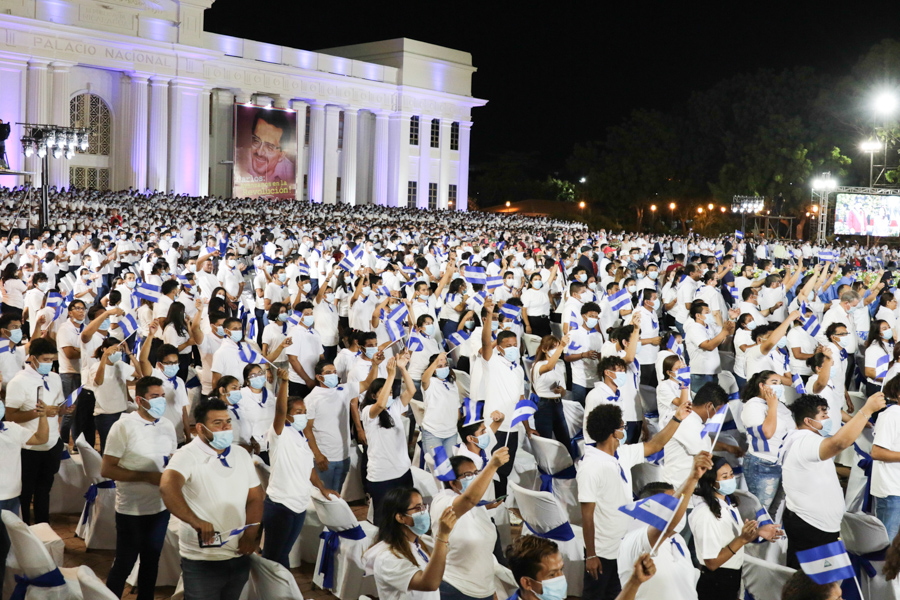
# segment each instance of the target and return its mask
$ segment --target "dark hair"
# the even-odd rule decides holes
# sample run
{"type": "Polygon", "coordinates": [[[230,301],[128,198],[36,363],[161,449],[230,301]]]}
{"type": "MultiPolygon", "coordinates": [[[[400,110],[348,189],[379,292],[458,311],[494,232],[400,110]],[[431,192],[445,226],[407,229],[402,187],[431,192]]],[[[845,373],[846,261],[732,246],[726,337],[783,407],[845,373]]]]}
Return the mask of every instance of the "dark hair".
{"type": "Polygon", "coordinates": [[[689,318],[694,320],[695,316],[702,313],[703,308],[708,308],[708,304],[700,300],[696,300],[692,302],[689,313],[689,318]]]}
{"type": "Polygon", "coordinates": [[[601,359],[598,365],[598,372],[602,380],[603,374],[608,370],[615,370],[620,367],[624,370],[628,370],[626,364],[622,358],[614,355],[610,355],[601,359]]]}
{"type": "MultiPolygon", "coordinates": [[[[378,395],[386,382],[386,378],[376,378],[367,389],[364,396],[363,401],[359,408],[360,414],[365,407],[376,404],[378,395]]],[[[378,415],[379,424],[381,428],[389,429],[395,426],[394,421],[388,410],[382,410],[378,415]]]]}
{"type": "Polygon", "coordinates": [[[896,401],[900,400],[900,376],[894,376],[893,378],[884,383],[883,391],[884,395],[887,400],[896,402],[896,401]]]}
{"type": "Polygon", "coordinates": [[[809,394],[803,394],[792,403],[789,407],[793,415],[795,423],[798,427],[803,424],[805,418],[815,419],[820,407],[828,408],[828,404],[826,400],[819,395],[809,394]]]}
{"type": "MultiPolygon", "coordinates": [[[[418,564],[412,553],[407,536],[407,527],[395,519],[398,514],[406,515],[413,494],[421,494],[416,488],[408,487],[396,487],[389,490],[382,500],[381,513],[378,523],[378,541],[383,541],[395,555],[406,558],[415,565],[418,564]]],[[[424,546],[420,538],[420,545],[430,556],[430,550],[424,546]]]]}
{"type": "Polygon", "coordinates": [[[555,541],[531,535],[522,535],[506,548],[507,561],[512,572],[517,586],[521,588],[521,581],[524,576],[535,581],[541,570],[543,559],[548,556],[559,553],[559,549],[555,541]]]}
{"type": "Polygon", "coordinates": [[[178,356],[178,352],[177,348],[173,345],[169,344],[164,344],[159,347],[157,354],[157,361],[160,362],[166,357],[173,355],[178,356]]]}
{"type": "MultiPolygon", "coordinates": [[[[445,380],[449,383],[455,383],[456,377],[453,369],[451,367],[449,373],[445,380]]],[[[433,354],[429,359],[429,365],[435,362],[440,354],[433,354]]],[[[449,361],[447,366],[450,366],[449,361]]]]}
{"type": "Polygon", "coordinates": [[[217,398],[221,396],[223,392],[230,384],[235,383],[242,384],[236,377],[229,375],[225,375],[220,377],[216,384],[210,397],[217,398]]]}
{"type": "Polygon", "coordinates": [[[594,302],[586,302],[581,308],[580,314],[585,315],[590,312],[601,313],[600,308],[598,304],[594,302]]]}
{"type": "Polygon", "coordinates": [[[120,344],[121,340],[114,338],[110,336],[104,339],[100,346],[95,349],[93,356],[96,360],[101,358],[105,349],[120,344]]]}
{"type": "Polygon", "coordinates": [[[462,443],[465,444],[468,437],[470,436],[475,437],[475,433],[484,423],[484,421],[480,421],[469,425],[464,425],[466,419],[462,418],[458,420],[457,429],[462,443]]]}
{"type": "Polygon", "coordinates": [[[753,375],[748,381],[741,395],[741,401],[745,403],[751,399],[756,397],[760,397],[760,386],[772,375],[778,374],[769,370],[763,370],[753,375]]]}
{"type": "Polygon", "coordinates": [[[498,333],[497,338],[497,348],[499,349],[502,341],[511,337],[516,339],[516,335],[513,331],[503,330],[498,333]]]}
{"type": "Polygon", "coordinates": [[[286,307],[285,303],[277,302],[273,302],[270,306],[267,316],[268,320],[273,323],[279,322],[278,319],[281,309],[286,307]]]}
{"type": "Polygon", "coordinates": [[[699,406],[712,403],[717,409],[728,402],[728,394],[721,386],[714,382],[707,382],[696,393],[692,402],[693,406],[699,406]]]}
{"type": "Polygon", "coordinates": [[[666,374],[671,371],[675,364],[684,359],[676,354],[672,354],[664,359],[662,364],[664,379],[666,378],[666,374]]]}
{"type": "Polygon", "coordinates": [[[49,354],[57,354],[58,351],[56,343],[51,339],[42,337],[39,337],[32,341],[29,346],[29,355],[36,357],[49,354]]]}
{"type": "Polygon", "coordinates": [[[591,411],[587,419],[586,428],[588,434],[597,444],[605,442],[621,425],[623,421],[623,413],[621,409],[617,404],[605,403],[599,405],[591,411]]]}
{"type": "Polygon", "coordinates": [[[150,387],[159,386],[163,386],[163,381],[157,377],[151,376],[146,376],[139,378],[135,385],[135,397],[144,397],[150,387]]]}
{"type": "Polygon", "coordinates": [[[813,355],[806,360],[807,367],[808,365],[815,375],[817,369],[819,369],[824,363],[826,356],[824,353],[818,352],[813,355]]]}
{"type": "Polygon", "coordinates": [[[170,294],[174,290],[176,290],[179,284],[177,280],[172,279],[168,279],[161,284],[160,291],[160,295],[166,295],[170,294]]]}
{"type": "Polygon", "coordinates": [[[4,267],[0,276],[0,281],[4,282],[10,279],[16,279],[19,268],[14,262],[10,262],[4,267]]]}
{"type": "MultiPolygon", "coordinates": [[[[724,457],[717,457],[713,464],[713,468],[706,471],[701,477],[694,491],[694,495],[700,496],[706,503],[710,510],[717,519],[721,519],[721,506],[716,496],[717,490],[716,486],[718,470],[729,463],[724,457]]],[[[738,497],[731,495],[726,496],[732,505],[738,506],[738,497]]]]}
{"type": "Polygon", "coordinates": [[[887,348],[881,333],[881,324],[889,324],[885,321],[880,319],[873,319],[871,323],[866,342],[864,347],[867,349],[873,344],[877,344],[887,353],[887,348]]]}
{"type": "Polygon", "coordinates": [[[639,492],[639,499],[643,499],[660,493],[664,493],[667,491],[674,491],[674,486],[667,482],[663,482],[652,482],[645,485],[639,492]]]}
{"type": "Polygon", "coordinates": [[[255,135],[257,124],[261,120],[272,126],[282,131],[282,136],[279,141],[280,148],[283,152],[285,148],[290,148],[293,141],[293,129],[290,124],[284,111],[274,110],[267,110],[263,108],[257,108],[255,113],[250,131],[251,135],[255,135]]]}
{"type": "Polygon", "coordinates": [[[205,425],[208,412],[213,411],[227,411],[227,406],[223,401],[216,397],[211,396],[204,401],[200,401],[194,409],[194,419],[196,423],[204,424],[205,425]]]}
{"type": "MultiPolygon", "coordinates": [[[[467,463],[471,464],[475,466],[474,460],[466,456],[456,455],[449,459],[453,471],[457,478],[458,478],[464,465],[467,463]]],[[[450,489],[450,481],[444,481],[444,489],[450,489]]]]}
{"type": "Polygon", "coordinates": [[[263,369],[263,373],[265,373],[265,369],[264,369],[263,365],[254,363],[249,363],[244,366],[242,373],[243,380],[245,385],[249,387],[249,375],[252,371],[254,367],[259,367],[263,369]]]}
{"type": "MultiPolygon", "coordinates": [[[[782,589],[781,600],[827,600],[837,582],[826,584],[818,584],[801,571],[796,571],[785,584],[782,589]]],[[[887,576],[888,563],[885,563],[885,573],[887,576]]]]}
{"type": "Polygon", "coordinates": [[[208,313],[208,318],[210,325],[214,324],[217,321],[221,319],[226,319],[227,315],[223,312],[216,311],[208,313]]]}
{"type": "Polygon", "coordinates": [[[847,329],[846,324],[839,322],[834,322],[826,328],[825,334],[826,338],[830,341],[831,337],[835,334],[838,328],[842,327],[847,329]]]}
{"type": "Polygon", "coordinates": [[[10,322],[17,321],[22,322],[22,315],[17,310],[12,312],[8,312],[0,313],[0,329],[9,329],[10,322]]]}
{"type": "Polygon", "coordinates": [[[170,324],[172,325],[179,336],[187,336],[189,332],[185,318],[185,307],[181,302],[175,301],[170,306],[164,322],[164,327],[170,324]]]}

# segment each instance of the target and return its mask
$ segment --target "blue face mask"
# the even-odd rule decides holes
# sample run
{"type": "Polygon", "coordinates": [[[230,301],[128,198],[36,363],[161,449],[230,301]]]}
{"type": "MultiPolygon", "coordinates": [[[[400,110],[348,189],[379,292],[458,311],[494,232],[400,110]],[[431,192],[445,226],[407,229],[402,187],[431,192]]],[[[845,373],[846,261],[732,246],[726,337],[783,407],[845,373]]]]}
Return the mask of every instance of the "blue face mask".
{"type": "Polygon", "coordinates": [[[429,337],[433,336],[435,331],[435,327],[433,323],[429,324],[427,324],[424,329],[425,334],[429,336],[429,337]]]}
{"type": "Polygon", "coordinates": [[[166,377],[170,379],[177,375],[179,369],[179,365],[163,365],[163,372],[166,377]]]}
{"type": "Polygon", "coordinates": [[[823,428],[817,432],[823,437],[831,437],[835,433],[840,426],[831,418],[828,418],[821,421],[814,420],[812,421],[819,423],[823,428]]]}
{"type": "Polygon", "coordinates": [[[747,330],[752,331],[756,329],[757,325],[757,323],[753,320],[749,320],[745,325],[747,329],[747,330]]]}
{"type": "Polygon", "coordinates": [[[307,315],[302,317],[302,324],[307,327],[312,327],[314,323],[314,316],[312,315],[307,315]]]}
{"type": "Polygon", "coordinates": [[[278,320],[281,322],[287,322],[289,318],[289,314],[287,313],[280,313],[278,316],[278,320]]]}
{"type": "Polygon", "coordinates": [[[237,405],[242,399],[242,394],[241,390],[233,390],[229,392],[228,397],[229,403],[233,405],[237,405]]]}
{"type": "Polygon", "coordinates": [[[889,328],[888,330],[884,330],[881,332],[882,338],[888,340],[892,338],[892,332],[889,328]]]}
{"type": "Polygon", "coordinates": [[[52,370],[53,364],[51,363],[38,363],[37,371],[40,375],[45,376],[49,374],[52,370]]]}
{"type": "Polygon", "coordinates": [[[126,284],[127,288],[132,289],[134,289],[136,286],[136,281],[126,281],[126,284]]]}
{"type": "Polygon", "coordinates": [[[397,398],[392,396],[387,399],[386,406],[389,409],[396,402],[397,398]]]}
{"type": "Polygon", "coordinates": [[[298,414],[293,416],[293,420],[291,424],[294,429],[301,432],[304,431],[308,423],[308,416],[305,414],[298,414]]]}
{"type": "Polygon", "coordinates": [[[102,331],[108,331],[110,327],[111,324],[110,319],[106,318],[102,323],[99,329],[102,331]]]}
{"type": "Polygon", "coordinates": [[[615,380],[615,384],[617,388],[621,388],[627,384],[628,380],[628,374],[625,372],[615,372],[614,378],[615,380]]]}
{"type": "Polygon", "coordinates": [[[776,397],[780,402],[783,398],[784,394],[784,385],[780,384],[776,384],[771,386],[776,397]]]}
{"type": "Polygon", "coordinates": [[[552,579],[541,581],[542,588],[543,592],[539,594],[535,593],[539,600],[564,600],[567,596],[568,588],[565,576],[560,576],[552,579]]]}
{"type": "Polygon", "coordinates": [[[497,331],[499,328],[499,322],[497,321],[492,321],[491,324],[491,330],[493,331],[497,331]]]}
{"type": "Polygon", "coordinates": [[[122,352],[120,351],[116,351],[109,356],[109,359],[111,364],[115,364],[122,360],[122,352]]]}
{"type": "Polygon", "coordinates": [[[162,417],[166,408],[166,401],[165,397],[157,397],[159,398],[146,399],[150,406],[149,409],[145,409],[152,418],[157,419],[162,417]]]}
{"type": "Polygon", "coordinates": [[[461,492],[465,492],[468,487],[474,480],[476,476],[470,476],[459,479],[461,487],[461,492]]]}
{"type": "Polygon", "coordinates": [[[735,478],[718,481],[718,492],[724,495],[728,496],[732,494],[736,491],[737,485],[737,481],[735,478]]]}
{"type": "Polygon", "coordinates": [[[240,340],[241,342],[243,336],[243,332],[240,330],[231,330],[229,336],[230,334],[231,339],[236,343],[240,343],[240,340]]]}
{"type": "Polygon", "coordinates": [[[332,374],[327,374],[323,375],[324,385],[329,388],[335,388],[338,384],[338,375],[334,373],[330,373],[332,374]]]}
{"type": "Polygon", "coordinates": [[[378,348],[376,347],[366,347],[364,350],[367,358],[372,359],[377,354],[378,348]]]}
{"type": "Polygon", "coordinates": [[[446,379],[449,374],[451,368],[447,367],[440,367],[435,370],[435,374],[438,378],[442,379],[446,379]]]}
{"type": "Polygon", "coordinates": [[[787,341],[785,337],[783,337],[785,336],[781,337],[777,343],[777,347],[781,349],[785,348],[787,345],[787,341]]]}
{"type": "Polygon", "coordinates": [[[413,525],[407,525],[416,536],[421,536],[427,533],[431,525],[430,516],[429,512],[427,510],[409,515],[413,520],[413,525]]]}
{"type": "Polygon", "coordinates": [[[512,362],[516,362],[520,357],[520,353],[518,347],[512,346],[514,347],[509,347],[504,349],[504,356],[508,361],[512,362]]]}
{"type": "Polygon", "coordinates": [[[541,289],[543,284],[543,283],[541,280],[537,280],[532,282],[534,289],[541,289]]]}
{"type": "Polygon", "coordinates": [[[653,310],[654,312],[659,310],[661,303],[660,305],[660,300],[657,298],[658,299],[654,300],[653,310]]]}
{"type": "Polygon", "coordinates": [[[477,437],[476,445],[481,449],[486,449],[490,442],[490,436],[486,431],[485,433],[477,437]]]}
{"type": "Polygon", "coordinates": [[[213,432],[204,426],[202,426],[213,434],[213,440],[209,442],[210,446],[217,450],[224,450],[232,445],[233,441],[233,431],[231,430],[213,432]]]}
{"type": "Polygon", "coordinates": [[[216,333],[219,337],[223,337],[223,338],[227,335],[225,330],[223,326],[219,325],[216,329],[216,333]]]}
{"type": "Polygon", "coordinates": [[[252,388],[257,389],[261,389],[265,386],[266,379],[265,375],[258,375],[249,378],[249,383],[252,388]]]}
{"type": "Polygon", "coordinates": [[[23,335],[21,329],[10,330],[9,340],[16,344],[20,343],[22,339],[23,335]]]}
{"type": "Polygon", "coordinates": [[[596,327],[598,323],[598,319],[593,317],[589,317],[585,320],[585,324],[588,330],[592,330],[596,327]]]}
{"type": "Polygon", "coordinates": [[[475,321],[473,320],[469,320],[464,323],[465,328],[470,330],[474,328],[475,326],[475,321]]]}

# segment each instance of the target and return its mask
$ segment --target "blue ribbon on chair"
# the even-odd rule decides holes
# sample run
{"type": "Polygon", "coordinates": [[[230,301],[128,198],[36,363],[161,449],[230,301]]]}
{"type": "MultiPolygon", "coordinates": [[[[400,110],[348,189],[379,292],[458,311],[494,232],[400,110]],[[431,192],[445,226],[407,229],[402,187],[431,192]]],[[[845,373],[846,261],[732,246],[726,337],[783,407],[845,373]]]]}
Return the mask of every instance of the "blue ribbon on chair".
{"type": "Polygon", "coordinates": [[[86,524],[90,519],[91,509],[96,499],[98,493],[98,489],[112,489],[116,488],[115,481],[110,480],[97,483],[91,484],[84,496],[86,500],[84,511],[84,513],[81,524],[86,524]]]}
{"type": "Polygon", "coordinates": [[[542,538],[561,542],[573,540],[575,536],[569,521],[567,521],[556,527],[546,532],[539,532],[533,529],[527,522],[523,520],[523,524],[535,535],[542,538]]]}
{"type": "Polygon", "coordinates": [[[873,460],[871,456],[859,447],[857,443],[853,443],[853,447],[860,459],[856,465],[862,469],[863,469],[866,479],[866,483],[864,488],[863,507],[863,512],[869,512],[871,508],[872,498],[870,492],[873,460]]]}
{"type": "Polygon", "coordinates": [[[323,583],[322,587],[325,589],[334,589],[335,560],[340,546],[340,539],[361,540],[367,537],[361,526],[358,525],[354,528],[342,531],[333,531],[327,528],[321,533],[319,537],[324,540],[320,562],[319,573],[323,574],[323,583]]]}
{"type": "Polygon", "coordinates": [[[61,460],[64,460],[72,458],[71,457],[66,447],[65,446],[62,450],[61,456],[61,460]]]}
{"type": "Polygon", "coordinates": [[[579,447],[578,442],[584,439],[584,434],[583,430],[579,430],[579,432],[570,440],[571,454],[573,456],[580,456],[581,452],[579,447]]]}
{"type": "Polygon", "coordinates": [[[65,585],[65,579],[57,567],[51,571],[31,579],[23,575],[15,575],[15,588],[9,600],[25,600],[28,586],[34,586],[44,588],[51,588],[65,585]]]}
{"type": "Polygon", "coordinates": [[[538,467],[539,474],[541,481],[540,491],[543,491],[553,493],[553,487],[552,483],[554,479],[559,479],[568,480],[575,479],[577,472],[575,466],[571,465],[565,469],[555,474],[548,474],[538,467]]]}
{"type": "MultiPolygon", "coordinates": [[[[854,554],[848,551],[848,555],[855,573],[857,582],[859,581],[861,572],[865,571],[866,575],[871,578],[877,576],[878,572],[876,568],[872,565],[871,561],[884,561],[887,548],[881,550],[861,555],[854,554]]],[[[842,586],[842,594],[845,600],[864,600],[860,596],[855,583],[850,583],[850,585],[842,586]]]]}

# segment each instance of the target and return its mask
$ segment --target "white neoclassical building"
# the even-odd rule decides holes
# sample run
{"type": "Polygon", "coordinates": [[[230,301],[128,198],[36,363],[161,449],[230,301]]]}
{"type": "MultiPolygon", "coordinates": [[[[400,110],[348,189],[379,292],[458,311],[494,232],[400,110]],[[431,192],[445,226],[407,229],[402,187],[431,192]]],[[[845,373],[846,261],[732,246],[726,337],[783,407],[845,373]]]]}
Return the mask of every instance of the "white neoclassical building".
{"type": "MultiPolygon", "coordinates": [[[[246,103],[292,109],[297,112],[297,197],[321,202],[467,209],[471,110],[487,103],[471,96],[472,63],[471,54],[408,39],[395,39],[313,52],[204,32],[204,12],[215,0],[0,0],[0,117],[14,126],[6,147],[13,170],[40,171],[37,157],[26,158],[21,151],[19,122],[91,127],[90,146],[71,160],[50,159],[49,184],[59,186],[75,185],[100,189],[149,188],[193,194],[231,196],[235,103],[246,103]]],[[[9,186],[17,182],[8,175],[0,183],[9,186]]]]}

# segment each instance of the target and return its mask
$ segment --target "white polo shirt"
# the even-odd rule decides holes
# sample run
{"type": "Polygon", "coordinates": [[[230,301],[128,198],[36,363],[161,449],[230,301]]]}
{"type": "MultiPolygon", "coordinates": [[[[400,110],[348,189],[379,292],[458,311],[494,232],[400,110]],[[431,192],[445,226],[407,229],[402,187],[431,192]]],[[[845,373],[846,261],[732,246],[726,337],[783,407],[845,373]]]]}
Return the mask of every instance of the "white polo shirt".
{"type": "Polygon", "coordinates": [[[409,471],[411,465],[408,455],[405,432],[401,417],[405,410],[401,401],[397,398],[387,411],[393,419],[393,427],[389,428],[381,427],[379,418],[370,418],[370,414],[373,404],[366,407],[361,411],[360,419],[368,441],[368,464],[367,479],[371,482],[378,482],[387,481],[399,478],[409,471]]]}
{"type": "MultiPolygon", "coordinates": [[[[483,598],[492,596],[495,590],[494,581],[494,563],[493,550],[497,536],[497,531],[486,508],[482,506],[473,508],[460,517],[450,534],[443,580],[468,597],[483,598]]],[[[452,490],[442,489],[433,499],[430,509],[431,523],[438,523],[443,513],[460,494],[452,490]]]]}
{"type": "Polygon", "coordinates": [[[360,387],[358,383],[349,383],[330,388],[320,386],[314,387],[305,399],[308,417],[313,426],[312,430],[317,445],[321,453],[331,462],[343,461],[348,458],[351,444],[350,431],[350,404],[352,399],[360,396],[360,387]]]}
{"type": "Polygon", "coordinates": [[[683,323],[685,334],[685,345],[689,354],[691,374],[708,375],[717,374],[720,369],[720,360],[718,348],[708,351],[700,348],[700,344],[713,339],[716,335],[712,328],[703,325],[693,320],[688,320],[683,323]]]}
{"type": "Polygon", "coordinates": [[[483,370],[482,377],[485,403],[483,414],[491,415],[494,411],[500,411],[505,417],[498,431],[507,432],[521,432],[525,429],[521,424],[517,424],[515,428],[511,428],[511,423],[516,404],[525,393],[525,383],[524,372],[519,364],[514,365],[496,350],[489,361],[485,361],[482,355],[480,358],[483,370]]]}
{"type": "Polygon", "coordinates": [[[82,345],[80,333],[80,328],[72,323],[71,319],[67,319],[65,323],[59,327],[57,335],[57,345],[59,349],[58,357],[60,374],[81,374],[81,359],[70,359],[65,355],[64,348],[71,347],[82,352],[82,345]]]}
{"type": "Polygon", "coordinates": [[[423,388],[423,396],[425,403],[425,410],[422,428],[431,434],[440,438],[448,438],[457,436],[457,425],[459,418],[459,409],[461,402],[457,383],[441,379],[436,376],[432,376],[427,389],[423,388]]]}
{"type": "MultiPolygon", "coordinates": [[[[199,437],[175,452],[166,469],[181,473],[185,480],[182,493],[189,507],[199,518],[212,524],[215,530],[223,535],[246,524],[246,503],[249,490],[261,485],[252,459],[244,449],[236,445],[231,445],[224,457],[227,467],[223,463],[216,452],[199,437]]],[[[181,557],[193,560],[220,561],[239,557],[238,548],[240,536],[235,537],[219,548],[199,548],[197,531],[185,522],[181,522],[179,548],[181,557]]]]}
{"type": "Polygon", "coordinates": [[[312,486],[310,478],[314,464],[314,457],[305,437],[289,423],[285,423],[280,436],[275,433],[274,427],[270,427],[268,434],[270,454],[271,472],[267,489],[267,496],[273,501],[283,505],[295,513],[303,513],[309,506],[312,486]]]}
{"type": "MultiPolygon", "coordinates": [[[[604,342],[604,335],[594,330],[588,332],[583,326],[583,321],[579,321],[579,328],[569,332],[570,342],[565,351],[565,355],[573,355],[591,351],[601,352],[604,342]]],[[[599,360],[586,358],[571,362],[572,381],[573,385],[579,385],[588,389],[592,388],[599,379],[597,372],[599,360]]]]}
{"type": "Polygon", "coordinates": [[[577,473],[578,499],[579,503],[594,503],[594,547],[596,555],[602,558],[613,560],[617,558],[621,539],[626,533],[633,519],[617,509],[633,501],[631,469],[636,465],[645,462],[643,443],[619,446],[615,457],[592,446],[585,446],[585,454],[577,473]]]}
{"type": "MultiPolygon", "coordinates": [[[[660,543],[657,554],[653,559],[656,570],[655,575],[639,587],[635,596],[635,600],[658,600],[663,598],[674,600],[697,600],[696,582],[698,577],[697,571],[693,566],[687,544],[680,534],[676,534],[670,538],[660,543]]],[[[624,587],[632,574],[634,564],[641,555],[652,550],[648,535],[649,527],[642,525],[625,535],[620,545],[617,564],[620,583],[624,587]]]]}
{"type": "MultiPolygon", "coordinates": [[[[16,409],[20,411],[29,411],[35,409],[37,401],[38,387],[42,390],[42,401],[47,406],[59,406],[64,404],[65,400],[63,396],[60,376],[52,372],[44,378],[33,369],[30,364],[25,366],[23,370],[16,374],[7,386],[6,397],[6,407],[16,409]]],[[[29,450],[45,451],[54,447],[59,440],[59,416],[47,417],[49,429],[48,441],[43,444],[24,447],[29,450]]],[[[20,425],[34,434],[37,430],[39,419],[35,418],[20,425]]]]}
{"type": "Polygon", "coordinates": [[[794,431],[786,438],[782,452],[782,480],[786,495],[786,506],[805,522],[823,531],[834,533],[839,532],[841,523],[845,509],[843,492],[836,473],[833,459],[821,460],[819,456],[819,448],[825,438],[810,430],[800,429],[794,431]]]}
{"type": "Polygon", "coordinates": [[[27,447],[27,443],[33,434],[31,430],[11,421],[0,423],[0,453],[4,458],[0,463],[0,500],[7,500],[21,496],[21,450],[27,447]]]}
{"type": "MultiPolygon", "coordinates": [[[[234,376],[239,382],[243,382],[243,371],[246,364],[240,357],[240,349],[237,344],[229,337],[223,339],[219,347],[214,353],[211,368],[212,372],[218,373],[222,376],[229,375],[234,376]]],[[[249,350],[248,346],[244,346],[245,350],[249,350]]],[[[204,341],[207,336],[205,334],[204,341]]]]}
{"type": "MultiPolygon", "coordinates": [[[[104,454],[119,458],[119,467],[133,471],[162,473],[169,458],[177,449],[176,429],[167,419],[161,418],[154,421],[147,421],[136,411],[121,416],[110,429],[104,454]]],[[[160,494],[159,486],[144,482],[117,481],[116,486],[116,512],[128,515],[154,515],[166,509],[160,494]]]]}
{"type": "Polygon", "coordinates": [[[128,393],[127,382],[133,375],[135,371],[134,367],[125,360],[121,360],[113,365],[105,365],[103,385],[95,385],[95,378],[102,362],[98,361],[88,369],[86,384],[90,381],[95,397],[94,416],[102,414],[112,414],[121,413],[127,410],[129,397],[128,393]]]}
{"type": "MultiPolygon", "coordinates": [[[[693,463],[694,457],[702,451],[711,451],[712,440],[707,436],[701,437],[703,423],[699,415],[691,411],[679,426],[672,438],[665,446],[663,476],[664,480],[671,484],[677,489],[688,477],[693,463]]],[[[708,410],[713,413],[712,404],[708,410]]]]}
{"type": "MultiPolygon", "coordinates": [[[[716,559],[723,548],[732,541],[741,533],[743,524],[740,514],[736,508],[724,500],[716,498],[720,508],[720,518],[716,517],[705,500],[698,500],[695,504],[688,519],[694,537],[697,556],[700,561],[716,559]]],[[[744,560],[744,546],[731,556],[720,568],[738,570],[742,568],[744,560]]]]}
{"type": "MultiPolygon", "coordinates": [[[[641,313],[640,331],[639,335],[640,339],[651,339],[659,336],[659,323],[656,314],[647,310],[641,305],[633,314],[641,313]]],[[[637,354],[637,358],[641,365],[647,365],[654,364],[659,352],[659,346],[654,344],[639,344],[637,354]]]]}
{"type": "Polygon", "coordinates": [[[201,356],[201,370],[199,374],[199,378],[201,383],[201,390],[204,395],[209,395],[212,391],[212,366],[215,354],[222,344],[225,338],[220,338],[210,332],[205,332],[203,338],[203,342],[197,346],[201,356]]]}
{"type": "MultiPolygon", "coordinates": [[[[895,404],[889,406],[880,414],[875,426],[874,444],[886,450],[895,452],[900,451],[900,406],[895,404]]],[[[900,463],[891,463],[875,460],[873,466],[871,484],[871,492],[874,497],[885,498],[891,496],[900,496],[900,463]]]]}
{"type": "MultiPolygon", "coordinates": [[[[324,351],[319,334],[314,329],[299,325],[289,330],[289,335],[292,339],[292,345],[284,351],[287,357],[296,356],[308,377],[315,378],[315,367],[324,351]]],[[[305,384],[305,382],[292,366],[289,370],[289,382],[305,384]]]]}

